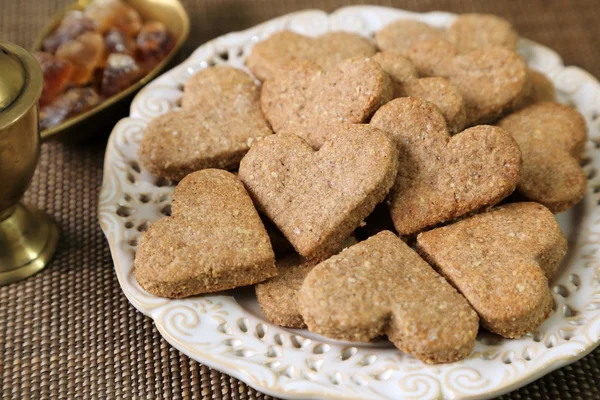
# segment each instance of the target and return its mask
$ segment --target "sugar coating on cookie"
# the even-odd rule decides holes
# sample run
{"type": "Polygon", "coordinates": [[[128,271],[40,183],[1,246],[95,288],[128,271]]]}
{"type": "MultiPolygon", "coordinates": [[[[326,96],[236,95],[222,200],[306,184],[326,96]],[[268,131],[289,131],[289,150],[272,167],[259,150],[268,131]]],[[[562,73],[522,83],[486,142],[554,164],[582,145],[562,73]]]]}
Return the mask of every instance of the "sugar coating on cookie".
{"type": "Polygon", "coordinates": [[[497,127],[482,125],[470,128],[452,137],[449,133],[443,116],[433,104],[416,98],[408,97],[393,100],[380,108],[371,120],[370,124],[386,132],[394,139],[399,151],[399,168],[396,180],[387,200],[394,225],[399,235],[411,235],[436,225],[496,204],[514,191],[519,177],[521,154],[517,144],[510,134],[497,127]]]}
{"type": "Polygon", "coordinates": [[[439,275],[415,252],[390,231],[384,231],[322,262],[309,272],[300,290],[299,300],[301,313],[310,331],[339,340],[366,342],[384,334],[401,350],[429,363],[453,362],[465,358],[472,350],[478,329],[478,318],[467,302],[444,278],[439,275]]]}
{"type": "Polygon", "coordinates": [[[155,175],[178,181],[191,172],[207,168],[235,169],[253,141],[272,134],[271,130],[260,108],[260,92],[253,80],[247,73],[231,67],[219,66],[204,69],[190,78],[186,84],[182,102],[182,110],[171,111],[154,118],[145,128],[138,153],[139,158],[144,167],[155,175]]]}
{"type": "Polygon", "coordinates": [[[173,195],[172,216],[154,222],[143,235],[138,246],[134,263],[135,278],[144,290],[161,297],[178,298],[230,289],[256,283],[276,275],[274,255],[267,233],[242,183],[234,174],[221,170],[208,169],[189,174],[177,186],[173,195]]]}
{"type": "Polygon", "coordinates": [[[272,220],[298,252],[303,256],[311,259],[327,257],[332,254],[375,207],[384,199],[393,183],[398,169],[398,154],[394,145],[386,134],[368,125],[339,125],[336,131],[332,131],[327,142],[316,152],[300,137],[290,134],[277,134],[255,143],[240,164],[239,175],[259,209],[272,220]]]}
{"type": "Polygon", "coordinates": [[[526,198],[543,204],[555,213],[562,212],[576,204],[583,198],[587,184],[586,176],[579,163],[587,137],[587,130],[585,120],[579,112],[567,106],[552,101],[533,104],[502,119],[498,125],[514,136],[521,150],[523,157],[523,167],[517,190],[526,198]]]}
{"type": "Polygon", "coordinates": [[[376,34],[376,41],[379,48],[384,51],[396,51],[401,53],[405,51],[414,44],[426,40],[442,40],[446,37],[444,31],[425,23],[412,20],[397,20],[387,25],[376,34]]]}
{"type": "Polygon", "coordinates": [[[393,95],[393,86],[390,78],[375,61],[366,58],[344,60],[331,70],[325,71],[313,63],[297,63],[278,71],[264,83],[261,96],[261,104],[263,112],[276,133],[286,133],[298,135],[308,142],[313,148],[318,149],[336,128],[330,126],[342,123],[360,123],[365,121],[383,104],[389,101],[393,95]]]}
{"type": "Polygon", "coordinates": [[[421,233],[417,238],[417,248],[467,299],[479,315],[483,326],[493,332],[508,338],[517,338],[539,326],[551,314],[552,298],[547,282],[554,274],[567,249],[567,242],[551,212],[542,205],[535,203],[514,203],[496,208],[489,212],[476,215],[448,226],[421,233]]]}
{"type": "Polygon", "coordinates": [[[414,64],[420,75],[445,77],[457,87],[465,102],[468,126],[490,122],[512,110],[520,103],[529,90],[528,68],[525,62],[518,53],[503,47],[490,47],[477,50],[464,54],[459,54],[457,50],[451,43],[444,41],[423,41],[412,46],[407,52],[407,56],[414,64]]]}
{"type": "Polygon", "coordinates": [[[411,61],[397,52],[389,51],[385,51],[376,54],[373,58],[384,70],[391,78],[394,84],[395,90],[394,97],[404,97],[408,96],[420,98],[428,101],[434,104],[443,114],[451,133],[456,133],[463,129],[466,123],[466,114],[465,105],[462,96],[457,88],[445,78],[438,77],[422,78],[419,79],[415,68],[411,61]]]}
{"type": "Polygon", "coordinates": [[[505,47],[511,50],[516,50],[517,46],[518,34],[511,24],[506,20],[497,16],[489,14],[480,14],[473,13],[459,15],[447,31],[447,40],[451,41],[457,48],[460,53],[467,53],[476,50],[488,47],[499,46],[505,47]]]}
{"type": "Polygon", "coordinates": [[[314,38],[289,31],[280,31],[273,34],[255,45],[247,59],[246,64],[252,73],[261,80],[265,80],[282,68],[298,61],[308,61],[316,64],[325,70],[329,70],[345,59],[357,57],[369,57],[375,53],[376,49],[373,43],[357,34],[346,32],[330,32],[314,38]]]}

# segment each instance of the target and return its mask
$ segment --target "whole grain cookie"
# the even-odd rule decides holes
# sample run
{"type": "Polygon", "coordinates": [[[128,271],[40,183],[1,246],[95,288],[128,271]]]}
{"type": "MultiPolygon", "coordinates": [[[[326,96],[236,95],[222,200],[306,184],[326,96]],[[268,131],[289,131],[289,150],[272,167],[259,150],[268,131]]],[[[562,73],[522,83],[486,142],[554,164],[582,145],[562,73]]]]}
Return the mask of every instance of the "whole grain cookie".
{"type": "Polygon", "coordinates": [[[583,198],[587,184],[586,176],[579,163],[587,137],[587,132],[585,120],[578,111],[555,102],[542,102],[533,104],[502,119],[498,125],[513,135],[522,152],[523,166],[517,190],[527,199],[541,203],[555,213],[564,211],[576,204],[583,198]]]}
{"type": "Polygon", "coordinates": [[[384,51],[391,50],[403,53],[416,43],[431,40],[443,40],[453,43],[459,52],[466,53],[476,50],[496,46],[501,46],[513,50],[517,49],[518,34],[510,23],[506,20],[491,14],[460,14],[447,31],[435,27],[422,22],[407,20],[398,20],[391,23],[386,26],[376,34],[376,41],[379,48],[384,51]]]}
{"type": "Polygon", "coordinates": [[[327,257],[337,250],[351,233],[387,194],[398,170],[398,154],[394,145],[386,134],[368,125],[337,125],[337,130],[332,132],[327,142],[316,152],[300,137],[290,134],[277,134],[255,143],[240,164],[239,175],[259,209],[270,218],[301,255],[311,259],[327,257]]]}
{"type": "Polygon", "coordinates": [[[420,75],[445,77],[457,87],[463,98],[465,103],[468,125],[475,125],[493,121],[504,114],[514,109],[528,92],[530,87],[527,67],[520,55],[513,51],[503,47],[490,47],[463,54],[459,54],[457,50],[451,43],[443,41],[424,41],[416,44],[408,49],[407,56],[414,64],[420,75]]]}
{"type": "Polygon", "coordinates": [[[422,22],[411,20],[397,20],[387,25],[375,35],[377,46],[383,51],[394,51],[402,53],[416,43],[426,40],[445,40],[445,32],[442,30],[422,22]]]}
{"type": "Polygon", "coordinates": [[[221,170],[207,169],[187,175],[177,186],[173,195],[172,216],[164,218],[152,224],[139,241],[134,263],[134,274],[140,286],[150,293],[161,297],[178,298],[235,288],[256,283],[276,275],[274,256],[267,233],[241,181],[231,173],[221,170]]]}
{"type": "Polygon", "coordinates": [[[294,254],[276,262],[277,272],[277,276],[256,285],[255,286],[256,298],[261,310],[268,320],[277,325],[292,328],[305,328],[306,326],[299,311],[297,296],[299,291],[306,276],[314,267],[318,263],[315,261],[308,261],[299,255],[294,254]]]}
{"type": "Polygon", "coordinates": [[[528,71],[530,86],[529,92],[525,96],[517,108],[523,108],[531,104],[547,101],[556,101],[556,92],[553,83],[547,76],[540,72],[530,69],[528,71]]]}
{"type": "Polygon", "coordinates": [[[510,23],[506,20],[497,16],[489,14],[480,14],[473,13],[459,15],[450,27],[447,32],[446,38],[456,46],[459,52],[466,53],[476,50],[489,47],[500,46],[513,50],[517,49],[518,34],[510,23]]]}
{"type": "Polygon", "coordinates": [[[373,58],[391,77],[395,87],[395,93],[394,97],[403,97],[408,96],[420,98],[428,101],[434,104],[441,112],[446,120],[450,132],[455,133],[461,131],[464,127],[466,123],[466,114],[465,105],[462,96],[457,88],[445,78],[438,77],[422,78],[419,79],[415,68],[410,60],[395,52],[388,51],[377,53],[373,58]]]}
{"type": "Polygon", "coordinates": [[[307,61],[317,64],[326,71],[345,59],[356,57],[369,57],[376,52],[375,46],[368,40],[356,34],[345,32],[330,32],[314,38],[289,31],[281,31],[273,34],[255,45],[247,59],[246,64],[252,73],[261,80],[265,80],[282,68],[298,61],[307,61]]]}
{"type": "Polygon", "coordinates": [[[542,205],[535,203],[514,203],[496,208],[489,212],[477,215],[448,226],[421,233],[417,238],[418,249],[466,298],[477,312],[484,327],[493,332],[509,338],[515,338],[533,330],[549,316],[552,306],[552,298],[547,282],[553,275],[567,250],[567,242],[551,212],[542,205]]]}
{"type": "Polygon", "coordinates": [[[388,198],[388,203],[395,228],[400,235],[412,235],[425,229],[486,207],[494,205],[513,192],[518,180],[521,161],[521,154],[515,141],[510,134],[497,127],[481,125],[471,128],[451,137],[441,114],[433,104],[416,98],[408,97],[393,100],[380,108],[372,118],[370,124],[389,134],[396,142],[399,152],[399,168],[397,178],[388,198]]]}
{"type": "Polygon", "coordinates": [[[241,70],[225,66],[218,66],[205,69],[192,76],[186,84],[182,102],[182,110],[171,111],[154,118],[145,129],[138,153],[141,162],[152,174],[177,181],[193,171],[213,167],[227,169],[235,169],[253,141],[272,134],[271,130],[260,109],[259,90],[250,76],[241,70]]]}
{"type": "MultiPolygon", "coordinates": [[[[306,276],[318,262],[314,261],[309,261],[305,259],[297,254],[292,254],[276,262],[277,276],[255,285],[256,299],[263,313],[268,320],[280,326],[292,328],[306,328],[299,310],[297,297],[303,282],[306,276]]],[[[343,243],[344,249],[357,243],[353,237],[351,237],[343,243]]]]}
{"type": "Polygon", "coordinates": [[[261,105],[265,115],[276,133],[290,133],[300,136],[317,150],[332,132],[339,128],[330,126],[342,123],[360,123],[365,121],[383,104],[390,100],[394,94],[391,80],[376,62],[370,59],[361,58],[343,61],[331,70],[325,71],[313,63],[298,63],[280,70],[264,83],[261,96],[261,105]]]}
{"type": "Polygon", "coordinates": [[[400,350],[413,355],[427,363],[455,362],[464,358],[472,351],[478,329],[478,318],[465,299],[442,277],[401,240],[390,231],[384,231],[322,262],[309,272],[300,290],[299,301],[301,314],[310,331],[339,340],[368,342],[381,335],[386,335],[400,350]]]}

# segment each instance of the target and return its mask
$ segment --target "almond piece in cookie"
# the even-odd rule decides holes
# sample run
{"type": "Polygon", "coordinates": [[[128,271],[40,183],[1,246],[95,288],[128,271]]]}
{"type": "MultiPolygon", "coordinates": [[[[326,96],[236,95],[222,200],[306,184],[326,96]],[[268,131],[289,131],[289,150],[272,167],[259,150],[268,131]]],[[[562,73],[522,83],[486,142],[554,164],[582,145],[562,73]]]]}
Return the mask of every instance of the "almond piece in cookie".
{"type": "Polygon", "coordinates": [[[387,25],[376,34],[376,41],[379,48],[383,51],[395,51],[401,53],[405,52],[407,49],[416,43],[426,40],[445,40],[445,32],[442,30],[422,22],[411,20],[397,20],[387,25]]]}
{"type": "Polygon", "coordinates": [[[134,262],[134,274],[140,286],[150,293],[161,297],[178,298],[224,290],[254,284],[276,275],[274,256],[267,233],[242,183],[234,174],[221,170],[208,169],[187,175],[177,186],[173,195],[172,216],[154,222],[140,239],[134,262]]]}
{"type": "Polygon", "coordinates": [[[239,175],[258,208],[273,222],[301,255],[310,259],[327,257],[340,248],[344,241],[387,195],[398,170],[398,154],[394,145],[386,134],[368,125],[337,125],[337,130],[332,132],[327,142],[316,152],[300,137],[290,134],[277,134],[255,143],[240,164],[239,175]]]}
{"type": "Polygon", "coordinates": [[[512,50],[517,50],[518,34],[511,24],[506,20],[497,16],[489,14],[483,14],[471,13],[459,15],[447,31],[447,39],[455,45],[460,53],[467,53],[476,50],[489,47],[500,46],[512,50]]]}
{"type": "Polygon", "coordinates": [[[389,134],[398,146],[399,154],[399,168],[396,181],[387,200],[395,228],[400,235],[412,235],[439,224],[496,204],[513,192],[518,181],[521,161],[521,154],[517,144],[510,134],[497,127],[483,125],[470,128],[451,138],[442,115],[433,104],[416,98],[407,97],[393,100],[380,108],[371,120],[370,124],[389,134]]]}
{"type": "Polygon", "coordinates": [[[325,70],[329,70],[345,59],[357,57],[369,57],[375,53],[376,49],[373,43],[357,34],[346,32],[330,32],[317,37],[311,37],[288,31],[281,31],[273,34],[254,46],[246,62],[249,69],[257,78],[264,81],[280,69],[298,61],[308,61],[316,64],[325,70]]]}
{"type": "Polygon", "coordinates": [[[465,103],[468,125],[474,125],[490,122],[514,109],[528,93],[530,88],[527,65],[518,53],[503,47],[488,47],[463,54],[459,54],[457,49],[451,43],[443,41],[423,41],[412,46],[406,53],[421,76],[435,76],[447,78],[451,83],[457,87],[463,98],[465,103]]]}
{"type": "Polygon", "coordinates": [[[517,338],[539,326],[551,314],[552,298],[547,282],[553,275],[567,250],[567,242],[551,212],[542,205],[535,203],[515,203],[495,208],[489,212],[477,215],[448,226],[421,233],[417,238],[417,248],[466,298],[477,312],[484,328],[508,338],[517,338]]]}
{"type": "Polygon", "coordinates": [[[439,275],[415,252],[390,231],[384,231],[322,262],[309,272],[300,290],[299,301],[301,314],[310,331],[338,340],[366,342],[385,334],[395,346],[427,363],[455,362],[465,358],[472,350],[478,330],[478,317],[466,301],[443,277],[439,275]]]}
{"type": "Polygon", "coordinates": [[[338,128],[331,126],[343,123],[360,123],[365,121],[383,104],[389,101],[393,95],[393,86],[390,78],[374,60],[361,58],[345,60],[332,69],[325,71],[313,63],[297,63],[278,71],[264,83],[261,96],[261,107],[275,133],[288,133],[298,135],[308,142],[313,148],[318,149],[327,139],[331,132],[335,132],[338,128]]]}
{"type": "Polygon", "coordinates": [[[248,74],[232,67],[219,66],[204,69],[190,78],[186,84],[182,102],[182,110],[170,111],[153,119],[145,129],[138,153],[139,158],[144,167],[155,175],[178,181],[191,172],[207,168],[235,169],[253,141],[272,134],[271,130],[260,108],[260,91],[248,74]]]}
{"type": "Polygon", "coordinates": [[[586,121],[579,112],[567,106],[553,102],[543,102],[533,104],[502,119],[498,125],[514,136],[521,150],[523,159],[522,173],[516,190],[527,199],[543,204],[555,213],[564,211],[576,204],[583,198],[587,184],[586,176],[579,163],[587,137],[586,121]]]}
{"type": "Polygon", "coordinates": [[[450,133],[455,133],[461,131],[464,127],[466,123],[466,113],[464,101],[457,87],[444,78],[439,77],[419,78],[415,68],[410,60],[395,52],[388,51],[378,53],[372,58],[391,76],[395,89],[394,97],[416,97],[433,103],[441,112],[446,120],[450,133]]]}

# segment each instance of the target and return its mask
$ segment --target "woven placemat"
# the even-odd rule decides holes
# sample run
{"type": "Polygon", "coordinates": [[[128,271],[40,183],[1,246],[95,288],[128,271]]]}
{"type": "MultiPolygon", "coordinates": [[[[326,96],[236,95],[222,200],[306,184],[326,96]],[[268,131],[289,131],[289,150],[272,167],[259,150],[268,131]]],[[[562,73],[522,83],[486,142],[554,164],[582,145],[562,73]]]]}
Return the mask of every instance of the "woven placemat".
{"type": "MultiPolygon", "coordinates": [[[[52,264],[41,273],[23,282],[0,288],[0,390],[5,398],[21,399],[60,398],[162,398],[269,399],[243,383],[191,360],[170,346],[161,338],[150,319],[137,312],[121,292],[115,275],[109,250],[97,222],[97,196],[101,181],[106,132],[94,140],[77,145],[50,143],[43,146],[40,162],[30,190],[26,194],[25,201],[44,209],[56,219],[62,232],[59,247],[52,264]]],[[[567,64],[578,65],[600,77],[600,6],[597,0],[478,1],[474,0],[441,1],[423,0],[372,2],[418,11],[445,10],[457,12],[491,12],[511,19],[522,35],[548,45],[560,52],[567,64]]],[[[206,40],[230,31],[244,29],[275,16],[305,8],[321,8],[330,11],[351,1],[259,0],[184,0],[192,21],[192,32],[182,54],[182,58],[206,40]]],[[[600,399],[600,349],[580,361],[550,374],[519,390],[501,397],[505,399],[600,399]]],[[[28,47],[47,18],[68,2],[63,0],[0,0],[0,38],[28,47]]]]}

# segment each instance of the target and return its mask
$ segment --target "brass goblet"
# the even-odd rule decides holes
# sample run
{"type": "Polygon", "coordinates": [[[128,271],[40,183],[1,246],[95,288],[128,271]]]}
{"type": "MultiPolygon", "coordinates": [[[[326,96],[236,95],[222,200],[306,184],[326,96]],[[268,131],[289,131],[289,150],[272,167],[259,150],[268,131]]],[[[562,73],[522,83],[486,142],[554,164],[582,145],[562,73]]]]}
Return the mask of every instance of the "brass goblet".
{"type": "Polygon", "coordinates": [[[58,233],[55,223],[43,212],[23,205],[19,200],[29,185],[37,164],[40,148],[38,102],[43,86],[42,72],[35,58],[25,50],[13,44],[0,41],[0,285],[6,285],[27,278],[45,267],[56,249],[58,233]]]}

